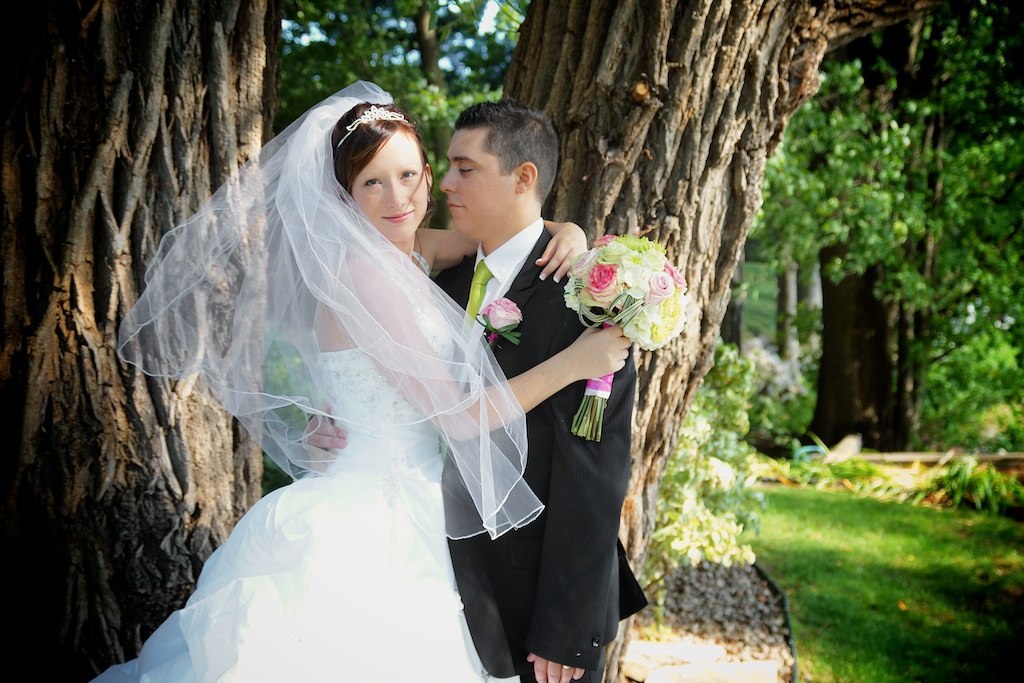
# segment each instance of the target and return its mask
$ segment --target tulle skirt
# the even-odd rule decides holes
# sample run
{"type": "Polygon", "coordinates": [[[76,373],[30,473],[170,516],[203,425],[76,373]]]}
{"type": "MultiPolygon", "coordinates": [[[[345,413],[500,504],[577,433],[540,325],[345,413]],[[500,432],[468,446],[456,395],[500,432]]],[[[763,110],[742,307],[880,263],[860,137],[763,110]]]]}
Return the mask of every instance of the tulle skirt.
{"type": "Polygon", "coordinates": [[[266,495],[238,523],[227,541],[211,555],[186,606],[173,614],[148,638],[138,659],[110,668],[95,680],[101,683],[139,682],[276,681],[484,681],[463,617],[448,555],[439,483],[440,463],[436,455],[428,465],[402,471],[378,472],[340,469],[330,475],[300,480],[266,495]]]}

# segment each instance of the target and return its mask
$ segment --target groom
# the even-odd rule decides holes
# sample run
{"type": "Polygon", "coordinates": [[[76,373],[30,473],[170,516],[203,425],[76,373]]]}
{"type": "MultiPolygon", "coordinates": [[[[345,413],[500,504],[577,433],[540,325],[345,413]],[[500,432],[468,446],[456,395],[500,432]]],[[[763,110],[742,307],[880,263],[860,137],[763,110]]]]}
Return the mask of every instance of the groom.
{"type": "MultiPolygon", "coordinates": [[[[616,377],[605,412],[601,442],[591,442],[570,433],[571,422],[583,396],[583,381],[565,388],[527,414],[528,456],[525,479],[547,508],[535,522],[491,540],[485,535],[449,542],[459,590],[473,641],[487,673],[500,678],[520,676],[523,682],[601,681],[604,646],[615,637],[619,620],[637,612],[647,603],[618,542],[619,517],[630,473],[630,437],[636,370],[631,357],[616,377]]],[[[543,228],[541,208],[554,182],[558,159],[558,141],[550,120],[541,113],[509,100],[476,104],[460,114],[448,151],[450,168],[439,185],[447,197],[455,230],[480,242],[478,254],[438,276],[437,282],[460,306],[469,304],[471,282],[480,262],[487,265],[488,276],[480,309],[501,296],[515,302],[523,312],[518,346],[500,340],[493,351],[506,376],[516,376],[569,345],[584,329],[575,313],[565,307],[562,284],[539,278],[540,267],[535,264],[551,237],[543,228]]]]}

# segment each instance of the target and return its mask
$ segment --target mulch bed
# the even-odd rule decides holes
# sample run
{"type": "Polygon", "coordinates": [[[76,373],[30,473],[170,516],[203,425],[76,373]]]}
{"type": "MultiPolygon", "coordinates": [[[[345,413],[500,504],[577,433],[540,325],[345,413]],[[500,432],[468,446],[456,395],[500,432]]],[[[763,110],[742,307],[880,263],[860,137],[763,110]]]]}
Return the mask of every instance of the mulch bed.
{"type": "MultiPolygon", "coordinates": [[[[710,563],[702,563],[696,567],[684,566],[666,579],[665,625],[686,639],[706,642],[725,648],[729,661],[775,660],[780,663],[780,683],[795,683],[796,663],[786,597],[758,565],[726,567],[710,563]]],[[[654,616],[649,609],[641,612],[636,621],[637,628],[649,625],[654,616]]]]}

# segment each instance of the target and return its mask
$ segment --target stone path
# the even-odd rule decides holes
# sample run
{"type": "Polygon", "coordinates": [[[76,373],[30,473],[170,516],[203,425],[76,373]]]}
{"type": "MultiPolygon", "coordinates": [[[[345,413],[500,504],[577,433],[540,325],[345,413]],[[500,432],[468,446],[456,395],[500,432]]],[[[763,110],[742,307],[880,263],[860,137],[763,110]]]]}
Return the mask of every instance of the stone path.
{"type": "Polygon", "coordinates": [[[638,683],[795,683],[793,673],[795,665],[785,604],[770,582],[756,567],[726,567],[705,563],[695,568],[685,567],[666,579],[665,628],[658,629],[659,641],[644,640],[642,634],[654,632],[650,628],[653,615],[648,608],[637,621],[627,651],[623,671],[628,680],[638,683]]]}
{"type": "Polygon", "coordinates": [[[780,683],[780,662],[773,660],[751,661],[731,661],[725,647],[693,639],[657,642],[634,639],[629,645],[623,671],[628,680],[643,683],[780,683]]]}

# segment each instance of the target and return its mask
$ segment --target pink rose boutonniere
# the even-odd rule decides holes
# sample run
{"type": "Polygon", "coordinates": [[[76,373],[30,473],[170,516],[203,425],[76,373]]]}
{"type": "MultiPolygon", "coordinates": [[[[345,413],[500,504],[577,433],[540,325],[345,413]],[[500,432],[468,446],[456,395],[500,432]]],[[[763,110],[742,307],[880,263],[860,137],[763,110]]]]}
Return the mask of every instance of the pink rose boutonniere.
{"type": "Polygon", "coordinates": [[[521,333],[513,330],[523,321],[523,315],[517,304],[506,298],[501,297],[487,305],[478,315],[478,319],[484,327],[487,334],[487,340],[489,345],[493,346],[497,339],[501,337],[516,345],[520,343],[521,333]]]}

